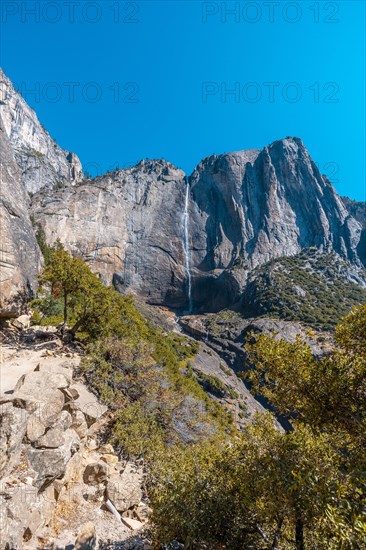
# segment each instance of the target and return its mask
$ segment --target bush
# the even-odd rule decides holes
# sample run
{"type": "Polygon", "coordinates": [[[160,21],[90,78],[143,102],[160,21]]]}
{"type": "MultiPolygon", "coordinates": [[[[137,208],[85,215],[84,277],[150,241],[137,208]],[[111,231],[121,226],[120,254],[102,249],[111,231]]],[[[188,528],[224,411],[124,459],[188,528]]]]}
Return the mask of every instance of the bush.
{"type": "Polygon", "coordinates": [[[144,333],[137,335],[102,339],[89,346],[87,355],[82,362],[82,369],[90,386],[111,409],[116,411],[112,429],[112,439],[127,456],[143,455],[149,461],[161,446],[167,447],[192,442],[211,437],[215,434],[232,432],[232,417],[216,402],[208,397],[195,378],[189,375],[189,367],[186,376],[180,367],[183,359],[187,353],[187,342],[184,338],[174,335],[162,337],[160,329],[149,325],[144,333]]]}
{"type": "Polygon", "coordinates": [[[56,247],[49,249],[49,259],[40,277],[39,297],[33,304],[45,317],[47,322],[61,322],[70,325],[69,333],[74,336],[78,333],[92,340],[112,334],[119,335],[131,334],[143,330],[145,325],[142,317],[133,306],[132,298],[126,295],[122,296],[111,287],[104,287],[97,274],[93,273],[83,260],[71,257],[63,248],[61,244],[57,243],[56,247]]]}

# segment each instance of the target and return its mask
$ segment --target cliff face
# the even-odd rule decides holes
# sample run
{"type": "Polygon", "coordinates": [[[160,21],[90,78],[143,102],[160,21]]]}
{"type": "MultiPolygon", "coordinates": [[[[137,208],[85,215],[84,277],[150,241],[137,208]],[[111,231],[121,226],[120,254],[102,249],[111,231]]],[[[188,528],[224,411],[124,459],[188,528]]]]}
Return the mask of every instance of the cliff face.
{"type": "Polygon", "coordinates": [[[298,254],[302,249],[314,246],[324,252],[333,251],[358,266],[366,263],[366,254],[362,246],[362,226],[347,210],[329,181],[321,175],[301,140],[297,138],[287,138],[275,142],[261,151],[252,150],[209,157],[199,164],[190,179],[196,218],[201,216],[199,237],[193,244],[193,264],[198,268],[195,301],[199,303],[201,295],[206,295],[206,301],[228,303],[229,297],[240,296],[249,270],[276,257],[298,254]],[[209,279],[202,279],[202,272],[216,274],[215,280],[209,279]]]}
{"type": "Polygon", "coordinates": [[[298,254],[303,248],[314,247],[325,252],[334,252],[360,268],[366,257],[361,252],[362,228],[360,222],[350,215],[329,181],[322,177],[301,140],[297,138],[287,138],[276,142],[260,151],[252,150],[209,157],[199,164],[187,183],[184,173],[165,161],[144,161],[131,169],[108,174],[79,187],[38,194],[33,201],[34,216],[44,227],[48,238],[53,243],[58,237],[74,253],[81,253],[108,283],[113,282],[122,290],[128,288],[134,290],[152,302],[188,309],[189,273],[192,285],[192,301],[196,309],[216,310],[229,305],[239,298],[245,286],[248,274],[253,268],[277,257],[298,254]]]}
{"type": "Polygon", "coordinates": [[[361,230],[360,225],[349,214],[329,181],[322,177],[301,140],[297,138],[287,138],[275,142],[258,153],[248,152],[211,157],[200,164],[191,178],[193,194],[198,207],[203,214],[207,231],[207,254],[204,259],[210,269],[230,266],[239,258],[245,259],[250,267],[263,263],[274,257],[296,254],[305,247],[314,246],[326,250],[333,250],[353,262],[359,262],[356,250],[361,230]]]}
{"type": "Polygon", "coordinates": [[[40,254],[29,214],[29,198],[22,183],[20,171],[14,159],[5,130],[0,117],[0,187],[1,191],[0,195],[0,310],[3,312],[9,309],[14,304],[21,300],[21,295],[25,293],[32,295],[36,287],[38,269],[41,265],[40,254]]]}
{"type": "Polygon", "coordinates": [[[362,232],[360,240],[357,248],[359,256],[362,258],[366,258],[366,201],[354,201],[346,197],[342,197],[342,200],[346,207],[350,215],[354,218],[361,224],[362,228],[362,232]]]}
{"type": "Polygon", "coordinates": [[[185,283],[186,275],[183,245],[184,239],[183,214],[186,185],[183,172],[165,161],[143,161],[133,168],[104,175],[85,185],[63,189],[51,194],[38,193],[33,199],[33,213],[44,228],[48,239],[52,244],[58,237],[73,254],[81,254],[102,277],[106,284],[114,283],[121,291],[128,288],[147,298],[152,303],[167,303],[181,307],[186,300],[185,283]]]}
{"type": "Polygon", "coordinates": [[[28,192],[35,192],[42,188],[50,188],[56,186],[75,184],[83,178],[81,163],[76,155],[62,149],[51,137],[39,121],[35,112],[15,89],[11,82],[0,68],[0,111],[6,132],[11,144],[16,161],[20,168],[22,174],[22,178],[28,192]]]}
{"type": "MultiPolygon", "coordinates": [[[[26,190],[35,194],[32,200],[32,213],[37,223],[42,225],[51,244],[58,238],[74,254],[82,255],[109,285],[113,283],[120,291],[132,290],[150,302],[187,311],[191,309],[213,311],[229,306],[241,297],[251,270],[277,257],[295,255],[305,248],[315,247],[322,253],[334,252],[357,268],[366,265],[366,233],[363,209],[340,199],[330,182],[322,176],[300,138],[288,138],[277,141],[260,151],[254,149],[209,157],[200,162],[189,179],[181,170],[163,160],[143,161],[129,169],[106,174],[83,182],[80,162],[76,156],[61,149],[43,128],[34,112],[14,89],[9,79],[1,72],[2,101],[0,106],[6,133],[26,190]]],[[[18,183],[15,192],[9,192],[8,202],[23,205],[24,223],[29,223],[25,196],[18,183]],[[17,200],[17,194],[22,193],[22,199],[17,200]]],[[[31,272],[29,259],[20,267],[15,255],[10,264],[20,271],[31,272]]],[[[3,225],[6,238],[12,240],[12,230],[3,225]]],[[[13,169],[6,178],[19,177],[13,169]]]]}

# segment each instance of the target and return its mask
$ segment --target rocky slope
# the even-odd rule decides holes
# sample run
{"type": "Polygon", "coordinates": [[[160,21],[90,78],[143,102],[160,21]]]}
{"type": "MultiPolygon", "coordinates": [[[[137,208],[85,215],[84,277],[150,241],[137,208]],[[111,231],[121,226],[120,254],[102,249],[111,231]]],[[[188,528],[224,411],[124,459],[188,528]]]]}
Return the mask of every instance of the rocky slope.
{"type": "Polygon", "coordinates": [[[34,233],[29,213],[29,198],[22,183],[20,170],[14,159],[2,121],[0,116],[0,187],[1,191],[0,204],[0,313],[4,314],[16,304],[21,304],[25,295],[31,296],[36,288],[37,276],[41,263],[40,253],[34,233]]]}
{"type": "Polygon", "coordinates": [[[103,430],[109,419],[107,410],[77,377],[80,355],[79,350],[65,347],[58,338],[55,327],[35,327],[14,335],[8,328],[0,334],[7,340],[3,345],[3,359],[1,365],[0,422],[0,549],[35,550],[41,548],[72,548],[81,526],[87,522],[92,522],[92,529],[103,549],[114,548],[118,541],[118,547],[128,549],[149,548],[137,534],[146,521],[148,508],[142,501],[142,470],[138,464],[120,460],[110,445],[103,442],[103,430]],[[108,500],[113,503],[117,511],[114,516],[107,506],[108,500]]]}
{"type": "Polygon", "coordinates": [[[14,88],[12,83],[0,68],[0,113],[2,117],[7,135],[14,153],[15,158],[21,170],[23,181],[28,192],[34,193],[42,188],[50,189],[55,186],[74,184],[82,180],[83,175],[80,161],[74,153],[63,150],[51,137],[39,121],[35,112],[31,109],[23,98],[14,88]]]}
{"type": "Polygon", "coordinates": [[[346,207],[349,213],[361,224],[363,228],[366,228],[366,201],[355,201],[343,196],[342,200],[346,207]]]}
{"type": "Polygon", "coordinates": [[[312,246],[322,251],[333,251],[355,266],[361,266],[366,260],[361,247],[362,227],[348,212],[329,181],[322,177],[302,142],[297,138],[288,138],[276,142],[260,151],[250,150],[210,157],[201,162],[187,182],[184,173],[165,161],[143,161],[131,169],[107,174],[78,187],[38,194],[34,197],[32,213],[44,228],[50,243],[59,238],[74,253],[80,253],[109,282],[113,282],[121,289],[134,290],[151,302],[188,310],[190,278],[192,285],[192,302],[196,310],[216,311],[237,301],[243,292],[250,270],[276,257],[292,255],[312,246]],[[184,225],[187,211],[188,227],[184,225]]]}

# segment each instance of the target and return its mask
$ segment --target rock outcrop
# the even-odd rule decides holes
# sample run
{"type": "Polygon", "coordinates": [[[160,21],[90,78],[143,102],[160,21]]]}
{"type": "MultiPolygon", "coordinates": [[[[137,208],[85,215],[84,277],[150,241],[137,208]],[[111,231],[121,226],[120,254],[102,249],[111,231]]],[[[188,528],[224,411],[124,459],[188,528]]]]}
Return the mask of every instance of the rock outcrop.
{"type": "Polygon", "coordinates": [[[1,190],[0,205],[0,311],[3,316],[13,308],[18,308],[25,295],[32,296],[36,288],[38,271],[41,265],[41,256],[35,236],[29,213],[29,198],[21,180],[21,174],[15,160],[0,116],[0,149],[1,153],[0,164],[0,186],[1,190]]]}
{"type": "Polygon", "coordinates": [[[56,186],[71,185],[81,181],[83,177],[81,162],[74,153],[63,150],[51,137],[39,121],[35,112],[28,105],[19,92],[16,91],[12,83],[0,68],[0,113],[16,159],[21,171],[23,181],[28,192],[34,193],[42,188],[52,188],[56,186]]]}
{"type": "Polygon", "coordinates": [[[315,247],[322,252],[332,251],[359,268],[366,262],[362,247],[362,228],[360,222],[350,215],[329,181],[322,176],[299,138],[287,138],[276,142],[260,151],[250,150],[209,157],[201,162],[188,180],[183,172],[165,161],[143,161],[131,169],[106,174],[79,187],[38,194],[33,199],[33,215],[44,228],[50,243],[59,238],[72,253],[82,255],[107,283],[113,282],[119,290],[133,290],[152,303],[188,310],[190,301],[188,295],[191,278],[193,308],[197,310],[215,311],[232,304],[240,298],[251,270],[277,257],[293,255],[308,247],[315,247]],[[188,227],[184,224],[187,209],[188,227]]]}
{"type": "Polygon", "coordinates": [[[366,201],[355,201],[343,196],[341,199],[349,213],[353,217],[361,224],[363,228],[366,228],[366,201]]]}

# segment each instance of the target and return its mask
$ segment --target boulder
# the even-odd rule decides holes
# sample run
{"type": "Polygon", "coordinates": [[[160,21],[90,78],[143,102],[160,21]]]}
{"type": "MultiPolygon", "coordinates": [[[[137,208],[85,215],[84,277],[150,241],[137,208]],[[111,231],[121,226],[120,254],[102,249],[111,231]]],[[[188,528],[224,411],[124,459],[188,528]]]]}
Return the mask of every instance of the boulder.
{"type": "Polygon", "coordinates": [[[74,408],[80,410],[84,415],[87,421],[88,427],[94,423],[107,412],[108,408],[100,403],[95,395],[88,390],[84,384],[80,383],[76,383],[70,387],[70,391],[76,391],[78,395],[77,399],[73,402],[74,408]]]}
{"type": "Polygon", "coordinates": [[[22,441],[26,431],[28,414],[24,410],[14,407],[12,402],[8,402],[0,405],[0,479],[11,472],[14,467],[18,464],[21,448],[22,441]]]}
{"type": "Polygon", "coordinates": [[[65,472],[68,463],[74,453],[78,450],[80,441],[78,436],[74,430],[69,429],[64,432],[64,444],[57,448],[36,449],[31,447],[27,450],[26,455],[31,468],[36,472],[37,476],[34,481],[34,485],[41,490],[45,488],[54,480],[63,476],[65,472]]]}
{"type": "Polygon", "coordinates": [[[38,421],[46,427],[51,427],[58,419],[65,403],[65,398],[61,389],[68,387],[69,382],[63,374],[37,371],[33,371],[21,377],[17,384],[11,397],[14,403],[17,406],[37,415],[38,421]]]}
{"type": "Polygon", "coordinates": [[[0,539],[0,542],[5,544],[0,546],[1,550],[7,546],[16,549],[25,548],[27,543],[31,540],[39,529],[49,522],[56,502],[55,503],[53,488],[49,487],[45,492],[39,495],[37,488],[20,482],[3,492],[4,500],[1,504],[1,507],[7,529],[6,537],[0,539]]]}
{"type": "Polygon", "coordinates": [[[97,539],[96,531],[94,526],[92,522],[87,522],[89,523],[84,524],[81,529],[76,540],[74,550],[96,550],[98,546],[97,539]]]}
{"type": "Polygon", "coordinates": [[[45,432],[46,428],[44,423],[40,421],[38,413],[32,413],[29,417],[27,424],[27,432],[26,430],[27,439],[31,442],[38,440],[45,432]]]}
{"type": "Polygon", "coordinates": [[[36,448],[57,448],[62,446],[64,442],[64,431],[61,427],[56,427],[50,429],[46,431],[46,433],[34,442],[33,445],[36,448]]]}
{"type": "Polygon", "coordinates": [[[67,411],[63,410],[60,415],[60,417],[58,421],[54,427],[58,427],[64,431],[72,427],[72,423],[73,423],[71,414],[67,411]]]}
{"type": "Polygon", "coordinates": [[[142,497],[141,485],[142,479],[142,473],[135,468],[131,463],[128,463],[122,475],[114,474],[108,479],[106,487],[106,496],[120,513],[125,511],[133,506],[137,506],[140,502],[142,497]]]}
{"type": "Polygon", "coordinates": [[[116,455],[112,454],[103,454],[101,458],[101,460],[110,465],[114,465],[118,463],[118,458],[116,455]]]}
{"type": "Polygon", "coordinates": [[[6,500],[4,496],[0,495],[0,550],[5,550],[5,545],[8,540],[9,536],[9,520],[7,511],[6,506],[6,500]]]}
{"type": "Polygon", "coordinates": [[[101,446],[100,446],[98,450],[100,454],[113,454],[114,452],[113,446],[110,444],[105,444],[101,446]]]}
{"type": "Polygon", "coordinates": [[[91,485],[97,485],[106,482],[108,478],[108,468],[106,464],[100,462],[96,463],[91,463],[87,465],[84,471],[83,477],[84,483],[91,485]]]}
{"type": "Polygon", "coordinates": [[[81,439],[85,438],[88,432],[88,427],[84,414],[79,410],[73,410],[71,415],[72,421],[72,425],[71,423],[72,428],[76,431],[81,439]]]}
{"type": "Polygon", "coordinates": [[[138,520],[131,518],[126,517],[122,517],[122,521],[129,529],[133,530],[137,530],[141,529],[144,525],[143,523],[138,520]]]}
{"type": "Polygon", "coordinates": [[[30,322],[31,318],[28,314],[24,314],[13,320],[11,324],[16,328],[20,330],[24,330],[29,328],[30,326],[30,322]]]}
{"type": "Polygon", "coordinates": [[[14,394],[19,393],[30,393],[34,399],[44,400],[44,391],[49,392],[56,389],[63,389],[69,387],[69,382],[63,373],[59,373],[34,371],[22,376],[17,383],[14,389],[14,394]]]}
{"type": "MultiPolygon", "coordinates": [[[[41,362],[35,370],[40,372],[58,375],[58,374],[63,375],[66,379],[69,386],[72,382],[72,366],[61,365],[57,362],[54,364],[49,360],[45,362],[41,362]]],[[[62,387],[63,391],[66,392],[68,388],[62,387]]]]}

